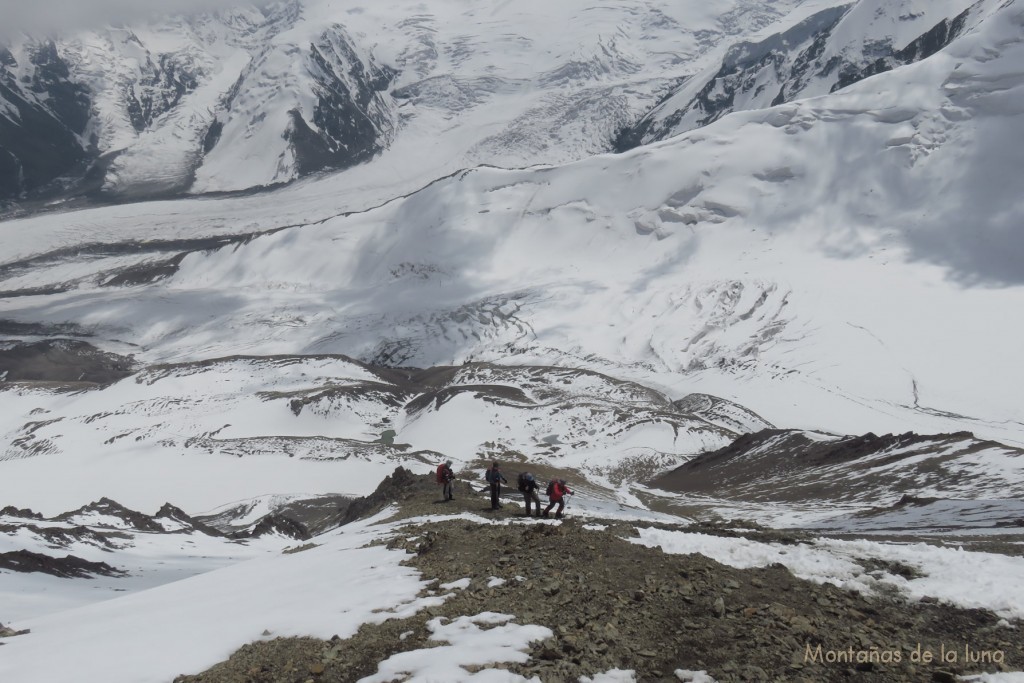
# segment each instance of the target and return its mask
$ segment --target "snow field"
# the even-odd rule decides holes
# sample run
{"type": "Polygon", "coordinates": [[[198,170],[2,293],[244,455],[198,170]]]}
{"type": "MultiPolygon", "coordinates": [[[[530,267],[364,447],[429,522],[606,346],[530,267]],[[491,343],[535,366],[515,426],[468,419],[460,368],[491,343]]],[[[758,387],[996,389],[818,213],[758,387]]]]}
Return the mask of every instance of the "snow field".
{"type": "MultiPolygon", "coordinates": [[[[5,619],[15,623],[139,592],[208,572],[279,552],[294,540],[273,536],[249,539],[245,543],[231,542],[200,533],[180,534],[158,534],[142,532],[125,532],[125,538],[110,538],[116,549],[112,551],[103,546],[85,541],[56,549],[44,538],[23,527],[16,533],[0,535],[0,553],[23,550],[58,557],[70,554],[91,562],[104,562],[118,569],[129,572],[127,576],[94,576],[88,579],[59,578],[39,572],[4,572],[0,581],[0,601],[4,606],[5,619]]],[[[68,528],[89,522],[82,520],[63,525],[47,521],[33,524],[44,529],[68,528]]],[[[0,518],[0,523],[25,524],[23,519],[0,518]]]]}
{"type": "Polygon", "coordinates": [[[546,627],[510,623],[514,616],[485,611],[475,616],[462,616],[450,621],[440,617],[430,620],[427,625],[432,634],[430,639],[447,644],[425,649],[399,653],[379,663],[377,674],[360,679],[359,683],[387,683],[400,680],[406,683],[431,683],[435,681],[449,681],[453,683],[541,683],[538,677],[528,679],[500,669],[482,669],[471,674],[465,667],[479,667],[499,663],[520,663],[528,661],[529,657],[526,652],[531,642],[551,637],[554,633],[546,627]]]}
{"type": "MultiPolygon", "coordinates": [[[[262,638],[309,635],[326,639],[334,635],[349,638],[361,624],[411,616],[422,608],[439,605],[454,591],[469,587],[469,577],[444,584],[420,599],[416,594],[430,586],[411,569],[399,564],[406,554],[368,543],[390,537],[408,525],[455,517],[485,524],[496,523],[476,515],[428,516],[388,523],[392,509],[317,538],[317,546],[297,553],[268,555],[268,551],[281,549],[284,539],[262,539],[260,549],[244,548],[244,561],[130,595],[77,607],[55,606],[56,612],[17,620],[18,628],[31,628],[31,633],[6,641],[0,675],[24,683],[77,679],[132,683],[163,682],[181,673],[194,673],[226,658],[238,645],[262,638]],[[57,659],[43,656],[60,642],[67,656],[57,659]],[[103,624],[80,636],[82,623],[103,624]],[[118,671],[108,670],[116,655],[118,671]]],[[[443,643],[437,647],[401,653],[380,662],[378,672],[360,683],[406,682],[497,683],[536,682],[499,669],[479,668],[494,664],[527,661],[529,644],[553,635],[545,626],[514,624],[510,615],[489,612],[450,619],[436,618],[427,623],[434,640],[443,643]]],[[[635,681],[632,672],[616,670],[596,674],[591,681],[635,681]]],[[[137,554],[161,561],[159,543],[138,546],[137,554]]],[[[498,585],[493,577],[487,586],[498,585]]]]}

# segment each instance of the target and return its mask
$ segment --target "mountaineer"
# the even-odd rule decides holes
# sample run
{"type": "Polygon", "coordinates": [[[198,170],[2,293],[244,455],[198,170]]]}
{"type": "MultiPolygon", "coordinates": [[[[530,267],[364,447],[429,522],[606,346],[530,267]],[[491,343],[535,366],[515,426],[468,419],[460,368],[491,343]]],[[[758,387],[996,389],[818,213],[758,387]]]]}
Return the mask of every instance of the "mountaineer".
{"type": "Polygon", "coordinates": [[[564,479],[554,479],[549,482],[546,492],[549,498],[549,504],[543,513],[543,517],[548,518],[550,510],[557,504],[558,508],[555,514],[555,518],[562,518],[562,514],[565,504],[564,495],[574,495],[573,491],[568,488],[564,479]]]}
{"type": "Polygon", "coordinates": [[[526,508],[526,516],[531,517],[531,502],[535,504],[538,518],[541,514],[540,509],[540,500],[537,492],[538,484],[534,476],[528,472],[523,472],[518,475],[517,484],[518,482],[518,489],[524,496],[526,508]]]}
{"type": "Polygon", "coordinates": [[[498,463],[495,461],[486,473],[486,480],[490,486],[491,502],[491,509],[496,510],[500,508],[499,500],[501,489],[501,482],[507,483],[507,481],[501,473],[498,463]]]}
{"type": "Polygon", "coordinates": [[[453,499],[452,484],[454,478],[454,474],[451,468],[451,459],[443,463],[437,467],[437,483],[443,485],[443,499],[446,501],[453,499]]]}

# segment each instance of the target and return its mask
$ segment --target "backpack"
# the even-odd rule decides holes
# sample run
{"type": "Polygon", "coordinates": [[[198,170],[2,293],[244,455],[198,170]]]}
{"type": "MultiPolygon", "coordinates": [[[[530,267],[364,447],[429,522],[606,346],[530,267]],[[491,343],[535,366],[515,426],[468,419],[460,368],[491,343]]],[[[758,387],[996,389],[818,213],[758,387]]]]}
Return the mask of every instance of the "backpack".
{"type": "Polygon", "coordinates": [[[523,472],[518,475],[518,489],[521,493],[526,490],[528,482],[531,478],[529,472],[523,472]]]}
{"type": "Polygon", "coordinates": [[[442,464],[438,466],[436,473],[436,480],[438,484],[444,483],[445,479],[444,474],[445,466],[446,465],[442,464]]]}
{"type": "Polygon", "coordinates": [[[556,480],[550,480],[547,486],[546,491],[546,495],[550,497],[555,494],[555,490],[556,480]]]}

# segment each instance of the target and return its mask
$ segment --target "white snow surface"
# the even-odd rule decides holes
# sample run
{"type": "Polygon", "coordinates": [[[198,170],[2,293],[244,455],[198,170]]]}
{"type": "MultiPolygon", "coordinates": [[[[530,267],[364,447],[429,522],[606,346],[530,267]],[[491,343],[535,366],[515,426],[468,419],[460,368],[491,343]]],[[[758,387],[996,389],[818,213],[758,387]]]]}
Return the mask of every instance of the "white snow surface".
{"type": "Polygon", "coordinates": [[[702,670],[697,671],[693,670],[678,669],[674,671],[674,675],[681,681],[684,683],[718,683],[712,676],[708,675],[706,671],[702,670]]]}
{"type": "MultiPolygon", "coordinates": [[[[127,194],[190,188],[195,193],[237,190],[295,180],[301,174],[290,138],[293,110],[316,133],[322,124],[316,118],[324,63],[313,57],[312,46],[322,47],[331,89],[357,92],[353,82],[373,68],[387,67],[399,75],[366,106],[385,149],[378,158],[350,175],[372,184],[415,178],[418,185],[463,167],[485,164],[512,166],[564,162],[609,149],[616,130],[655,103],[665,90],[709,59],[720,41],[758,30],[800,4],[800,0],[728,1],[709,5],[699,0],[610,1],[597,6],[583,0],[564,0],[554,5],[536,0],[466,2],[439,0],[426,4],[412,0],[291,0],[269,3],[254,3],[70,33],[57,41],[57,50],[77,81],[89,88],[93,112],[84,140],[94,135],[100,151],[119,153],[106,177],[106,188],[127,194]],[[158,114],[139,132],[129,111],[151,95],[158,114]],[[222,126],[216,146],[204,151],[204,138],[215,120],[222,126]],[[195,81],[179,92],[160,81],[176,78],[195,81]],[[163,112],[162,100],[175,99],[163,112]]],[[[17,40],[13,46],[17,55],[39,38],[17,40]]]]}
{"type": "Polygon", "coordinates": [[[405,553],[365,545],[386,533],[388,527],[372,527],[379,518],[345,527],[343,531],[318,539],[320,546],[297,553],[256,558],[134,594],[19,622],[19,628],[30,628],[32,633],[6,641],[0,665],[0,679],[25,683],[79,680],[123,681],[127,683],[164,682],[182,673],[196,673],[228,656],[243,643],[267,637],[292,636],[351,637],[362,623],[377,623],[391,616],[408,616],[423,607],[442,602],[444,597],[416,598],[425,584],[413,569],[400,565],[405,553]],[[65,654],[60,657],[48,656],[58,648],[65,654]]]}
{"type": "Polygon", "coordinates": [[[454,683],[500,683],[541,682],[537,677],[528,679],[504,670],[483,668],[470,673],[465,667],[477,668],[488,664],[522,662],[528,661],[529,657],[525,652],[531,643],[551,637],[554,633],[545,626],[510,624],[514,616],[491,612],[486,612],[471,616],[461,616],[449,622],[441,617],[430,620],[426,626],[432,632],[431,639],[449,644],[395,654],[378,664],[378,673],[361,679],[358,683],[387,683],[391,681],[403,681],[409,683],[431,683],[435,681],[450,681],[454,683]]]}
{"type": "MultiPolygon", "coordinates": [[[[0,380],[1,499],[52,515],[105,495],[144,510],[169,500],[191,512],[248,504],[252,515],[299,494],[367,493],[398,463],[428,473],[437,451],[464,461],[498,448],[523,449],[551,464],[592,469],[604,492],[582,491],[569,505],[583,517],[679,521],[644,509],[635,492],[610,485],[610,470],[635,453],[666,465],[768,424],[836,433],[972,430],[979,437],[1024,445],[1020,361],[1024,200],[1013,180],[1024,165],[1024,2],[983,0],[974,7],[970,30],[934,56],[831,94],[725,117],[713,125],[619,155],[602,155],[614,130],[688,74],[717,64],[726,47],[711,35],[771,37],[770,20],[797,6],[791,22],[837,3],[633,3],[462,2],[357,4],[310,0],[276,26],[245,33],[262,19],[241,10],[209,23],[138,28],[139,61],[122,63],[114,77],[135,79],[147,55],[166,54],[202,67],[204,83],[151,131],[135,136],[114,101],[117,81],[96,104],[95,132],[105,148],[123,150],[109,182],[174,185],[195,172],[195,191],[237,189],[296,175],[276,120],[293,105],[308,113],[313,101],[300,64],[285,57],[341,9],[360,61],[402,66],[395,87],[412,94],[396,108],[391,147],[362,167],[264,194],[118,205],[0,222],[0,288],[23,295],[0,298],[0,320],[65,325],[102,348],[160,364],[103,389],[64,393],[0,380]],[[317,355],[298,360],[234,355],[333,354],[394,365],[427,366],[477,360],[600,371],[604,377],[566,375],[563,394],[542,382],[526,385],[535,413],[460,393],[410,414],[373,399],[332,400],[295,414],[292,397],[379,380],[356,361],[317,355]],[[702,393],[733,401],[692,429],[652,420],[615,430],[611,412],[557,403],[568,395],[594,398],[614,390],[616,399],[653,412],[659,403],[702,393]],[[172,276],[122,288],[102,286],[114,271],[178,252],[147,242],[261,234],[226,247],[191,251],[172,276]],[[197,136],[242,71],[260,76],[224,133],[232,144],[196,163],[197,136]],[[375,442],[389,427],[421,457],[375,442]],[[187,42],[207,30],[202,51],[187,42]]],[[[396,552],[368,544],[396,528],[364,521],[317,539],[317,548],[279,555],[280,538],[230,550],[184,535],[169,540],[139,535],[120,552],[133,576],[81,584],[3,573],[0,597],[29,634],[5,641],[0,679],[22,682],[62,680],[162,681],[207,667],[263,633],[347,637],[363,624],[435,604],[446,597],[416,598],[424,583],[396,552]]],[[[863,591],[892,586],[904,593],[1024,619],[1023,559],[928,545],[828,540],[792,546],[644,528],[637,542],[678,553],[699,552],[737,568],[782,562],[800,577],[863,591]],[[912,579],[864,569],[862,558],[899,561],[922,572],[912,579]]],[[[452,654],[447,680],[520,680],[498,670],[464,668],[517,660],[544,629],[489,612],[431,626],[452,654]]],[[[133,48],[127,32],[111,29],[66,44],[77,70],[100,77],[109,45],[133,48]]],[[[897,43],[907,36],[862,2],[843,20],[849,45],[883,36],[897,43]]],[[[963,461],[990,488],[1021,477],[992,446],[963,461]]],[[[435,676],[433,650],[384,661],[376,680],[435,676]]],[[[777,522],[830,518],[845,510],[809,505],[744,507],[777,522]]],[[[940,504],[920,517],[971,516],[992,501],[940,504]]],[[[901,1],[921,22],[964,5],[901,1]]],[[[507,373],[475,378],[470,365],[463,382],[519,387],[507,373]]],[[[3,547],[47,549],[41,537],[0,537],[3,547]]],[[[892,514],[892,523],[928,522],[907,511],[892,514]]],[[[102,560],[102,551],[82,544],[75,553],[102,560]]],[[[987,675],[976,680],[1020,680],[1019,674],[987,675]]],[[[1000,513],[1012,518],[1019,508],[1000,502],[1000,513]]]]}
{"type": "Polygon", "coordinates": [[[1018,194],[1001,181],[1024,163],[1019,146],[999,142],[1017,137],[1022,122],[1020,2],[985,4],[986,19],[939,54],[824,97],[727,117],[704,129],[618,156],[598,156],[560,167],[520,170],[482,168],[453,176],[376,209],[341,217],[334,178],[248,199],[238,220],[223,216],[239,199],[125,206],[1,223],[0,236],[15,254],[37,253],[70,227],[109,222],[107,215],[145,224],[144,216],[172,206],[177,216],[157,219],[173,232],[230,231],[227,222],[257,230],[322,220],[262,237],[238,247],[188,255],[175,276],[141,287],[102,289],[90,284],[58,295],[14,297],[0,302],[0,316],[17,321],[70,322],[134,345],[141,360],[156,361],[250,353],[342,352],[356,357],[424,366],[478,359],[590,367],[658,387],[674,398],[695,391],[721,396],[753,410],[772,423],[844,433],[965,430],[1009,443],[1024,444],[1024,424],[1017,396],[1024,368],[1017,360],[1018,316],[1008,315],[1024,301],[1015,231],[1024,212],[1018,194]]]}
{"type": "MultiPolygon", "coordinates": [[[[32,629],[30,634],[6,641],[0,672],[4,679],[17,681],[92,680],[133,683],[168,680],[181,673],[195,673],[223,659],[242,643],[266,638],[292,636],[351,637],[361,624],[406,617],[423,608],[440,604],[450,593],[418,599],[416,595],[429,584],[419,579],[415,571],[399,564],[406,553],[366,544],[397,532],[412,522],[429,522],[430,517],[387,524],[391,510],[318,538],[316,547],[292,554],[262,553],[235,564],[124,597],[79,607],[64,608],[50,616],[18,617],[18,627],[32,629]],[[67,657],[45,657],[45,652],[65,641],[67,657]],[[103,625],[77,636],[82,623],[103,625]],[[119,664],[115,671],[108,665],[116,657],[119,664]]],[[[512,624],[513,616],[487,612],[453,619],[436,618],[427,623],[433,639],[446,644],[424,650],[401,653],[381,662],[377,674],[361,679],[366,683],[395,680],[506,683],[533,681],[486,665],[527,661],[529,644],[553,635],[545,626],[512,624]]],[[[444,591],[466,588],[469,578],[439,586],[444,591]]],[[[474,521],[487,523],[477,516],[464,516],[474,521]]],[[[633,680],[599,677],[595,680],[633,680]]],[[[37,606],[42,596],[34,594],[37,606]]]]}
{"type": "MultiPolygon", "coordinates": [[[[942,22],[952,24],[959,15],[979,3],[975,0],[819,0],[801,4],[784,17],[729,47],[722,59],[687,81],[653,110],[649,117],[652,127],[644,136],[645,140],[660,139],[698,128],[711,116],[716,117],[728,112],[767,109],[782,94],[787,102],[825,95],[836,90],[849,71],[871,71],[876,60],[889,58],[942,22]],[[711,112],[697,104],[709,96],[713,100],[711,112]],[[727,87],[731,92],[727,103],[722,100],[727,87]]],[[[967,16],[964,23],[971,27],[985,12],[976,12],[967,16]]]]}
{"type": "Polygon", "coordinates": [[[103,520],[70,519],[66,522],[30,521],[0,516],[0,524],[19,527],[17,533],[0,533],[0,552],[29,551],[38,554],[61,557],[69,554],[91,562],[104,562],[126,572],[126,576],[91,576],[87,579],[60,578],[38,572],[5,572],[0,575],[0,601],[4,606],[5,619],[10,622],[63,612],[81,606],[152,588],[272,553],[295,543],[292,539],[271,535],[242,542],[213,537],[197,532],[164,534],[120,528],[117,535],[104,535],[103,520]],[[94,534],[68,544],[56,543],[44,534],[58,530],[72,530],[77,525],[89,526],[94,534]]]}
{"type": "Polygon", "coordinates": [[[0,493],[8,503],[53,515],[106,496],[135,509],[152,509],[169,500],[193,515],[224,506],[249,505],[251,518],[282,497],[334,493],[366,495],[399,464],[424,474],[443,453],[457,464],[503,449],[598,472],[630,459],[654,459],[665,467],[679,464],[678,452],[692,454],[723,445],[741,431],[719,427],[697,415],[666,418],[669,400],[658,392],[601,375],[554,369],[467,367],[456,370],[447,384],[453,389],[468,388],[445,401],[430,400],[415,412],[402,408],[412,397],[357,363],[338,357],[235,358],[209,363],[151,368],[102,390],[68,394],[18,385],[0,393],[0,432],[8,440],[0,455],[9,476],[0,480],[0,493]],[[471,389],[487,385],[522,394],[514,400],[496,401],[471,389]],[[317,399],[297,413],[292,402],[297,396],[317,399]],[[388,429],[396,432],[394,447],[377,442],[388,429]]]}

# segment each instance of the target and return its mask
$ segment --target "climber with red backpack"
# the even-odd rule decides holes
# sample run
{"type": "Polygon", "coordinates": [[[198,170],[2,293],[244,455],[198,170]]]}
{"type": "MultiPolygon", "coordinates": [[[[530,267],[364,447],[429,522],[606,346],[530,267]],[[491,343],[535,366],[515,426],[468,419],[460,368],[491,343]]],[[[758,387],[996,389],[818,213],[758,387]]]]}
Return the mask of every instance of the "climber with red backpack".
{"type": "Polygon", "coordinates": [[[568,488],[564,479],[554,479],[549,482],[546,490],[546,494],[549,498],[549,504],[542,514],[543,518],[548,518],[550,510],[557,504],[558,508],[555,514],[555,518],[560,519],[562,515],[565,505],[565,495],[574,495],[574,492],[568,488]]]}
{"type": "Polygon", "coordinates": [[[443,485],[443,497],[444,501],[453,500],[452,485],[454,474],[451,468],[451,459],[438,466],[436,476],[438,484],[443,485]]]}

